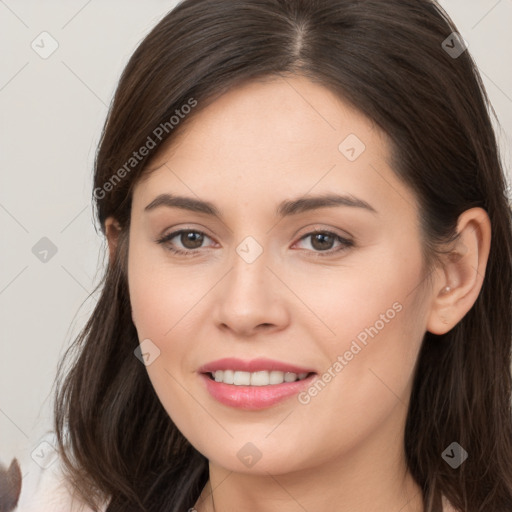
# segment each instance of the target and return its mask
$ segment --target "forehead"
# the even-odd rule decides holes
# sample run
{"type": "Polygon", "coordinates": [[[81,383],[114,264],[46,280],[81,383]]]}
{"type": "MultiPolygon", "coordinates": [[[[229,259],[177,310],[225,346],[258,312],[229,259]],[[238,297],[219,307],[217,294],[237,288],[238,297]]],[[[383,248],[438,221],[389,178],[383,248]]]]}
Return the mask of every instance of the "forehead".
{"type": "Polygon", "coordinates": [[[151,162],[152,172],[135,188],[134,201],[147,200],[159,193],[167,191],[186,192],[214,202],[215,198],[243,203],[258,199],[281,201],[284,197],[333,191],[365,196],[381,203],[401,194],[409,194],[390,167],[390,146],[386,135],[367,118],[328,89],[303,77],[279,77],[260,81],[253,81],[232,89],[198,112],[187,123],[177,139],[151,162]]]}
{"type": "Polygon", "coordinates": [[[222,153],[223,158],[228,158],[230,154],[237,155],[244,151],[249,151],[260,161],[266,157],[274,161],[291,156],[309,153],[316,148],[338,156],[338,145],[349,134],[353,134],[364,140],[370,150],[378,149],[384,158],[388,156],[386,136],[367,118],[324,86],[300,76],[288,77],[283,76],[252,81],[231,89],[194,115],[174,146],[176,155],[180,154],[179,145],[185,144],[187,150],[196,149],[198,157],[208,152],[213,155],[222,153]]]}

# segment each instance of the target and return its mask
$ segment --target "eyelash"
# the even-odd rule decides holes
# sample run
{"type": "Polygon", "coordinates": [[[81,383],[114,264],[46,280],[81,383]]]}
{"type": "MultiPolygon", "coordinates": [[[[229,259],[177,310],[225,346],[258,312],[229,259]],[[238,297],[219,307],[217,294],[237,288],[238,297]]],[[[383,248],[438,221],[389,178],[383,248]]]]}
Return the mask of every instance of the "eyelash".
{"type": "MultiPolygon", "coordinates": [[[[354,242],[344,238],[331,231],[323,230],[318,230],[306,234],[299,239],[300,240],[319,234],[331,235],[342,244],[339,248],[325,251],[312,251],[318,257],[326,257],[345,250],[354,246],[354,242]]],[[[204,232],[191,229],[181,229],[168,234],[156,240],[156,243],[164,245],[172,239],[183,233],[194,233],[203,235],[209,238],[204,232]]],[[[188,250],[177,249],[169,244],[164,247],[173,253],[177,255],[188,257],[194,257],[199,255],[200,249],[188,250]]]]}

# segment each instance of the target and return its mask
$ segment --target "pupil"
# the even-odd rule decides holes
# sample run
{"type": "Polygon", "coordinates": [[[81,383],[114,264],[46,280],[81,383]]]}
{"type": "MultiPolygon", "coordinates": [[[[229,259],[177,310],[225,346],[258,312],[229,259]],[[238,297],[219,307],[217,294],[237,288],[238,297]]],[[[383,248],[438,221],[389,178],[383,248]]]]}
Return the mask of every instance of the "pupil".
{"type": "Polygon", "coordinates": [[[203,238],[201,234],[194,232],[185,232],[187,233],[182,233],[182,240],[181,240],[184,246],[190,249],[201,247],[203,238]],[[192,246],[191,246],[187,244],[192,243],[192,246]]]}
{"type": "Polygon", "coordinates": [[[313,238],[313,245],[315,248],[322,249],[330,248],[329,246],[331,245],[332,241],[332,236],[328,234],[318,233],[313,238]],[[318,241],[322,242],[323,240],[323,246],[321,242],[320,245],[316,247],[315,246],[316,242],[318,242],[318,241]],[[326,239],[331,239],[331,243],[328,242],[326,247],[325,243],[326,239]]]}

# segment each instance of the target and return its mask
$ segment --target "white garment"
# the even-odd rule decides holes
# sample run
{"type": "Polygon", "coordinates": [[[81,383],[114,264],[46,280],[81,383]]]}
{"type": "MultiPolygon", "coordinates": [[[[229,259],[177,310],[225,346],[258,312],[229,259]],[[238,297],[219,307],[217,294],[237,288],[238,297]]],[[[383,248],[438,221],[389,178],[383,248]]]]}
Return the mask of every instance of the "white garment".
{"type": "Polygon", "coordinates": [[[72,487],[63,473],[62,462],[53,448],[54,444],[52,436],[46,436],[38,447],[26,458],[18,461],[20,466],[22,477],[21,491],[17,506],[13,512],[105,512],[108,502],[104,503],[98,511],[94,511],[75,497],[74,499],[72,487]]]}

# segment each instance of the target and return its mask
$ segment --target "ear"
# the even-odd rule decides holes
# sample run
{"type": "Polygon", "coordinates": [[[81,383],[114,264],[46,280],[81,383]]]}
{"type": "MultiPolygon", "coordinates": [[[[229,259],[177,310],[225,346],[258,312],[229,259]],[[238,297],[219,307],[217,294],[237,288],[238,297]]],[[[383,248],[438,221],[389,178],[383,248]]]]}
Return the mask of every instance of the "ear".
{"type": "MultiPolygon", "coordinates": [[[[108,217],[105,221],[105,231],[107,239],[109,250],[109,258],[112,263],[116,253],[119,235],[122,229],[118,221],[113,217],[108,217]]],[[[135,320],[133,310],[131,311],[132,319],[135,326],[135,320]]]]}
{"type": "Polygon", "coordinates": [[[466,314],[471,308],[477,299],[482,287],[490,249],[491,235],[491,224],[487,212],[481,208],[472,208],[462,213],[459,217],[457,227],[459,238],[446,256],[442,255],[442,267],[438,271],[433,290],[432,301],[426,328],[429,332],[439,335],[444,334],[453,328],[466,314]]]}
{"type": "Polygon", "coordinates": [[[111,263],[113,260],[116,252],[119,234],[121,230],[121,227],[119,223],[115,218],[111,216],[105,220],[105,231],[109,248],[109,256],[111,263]]]}

